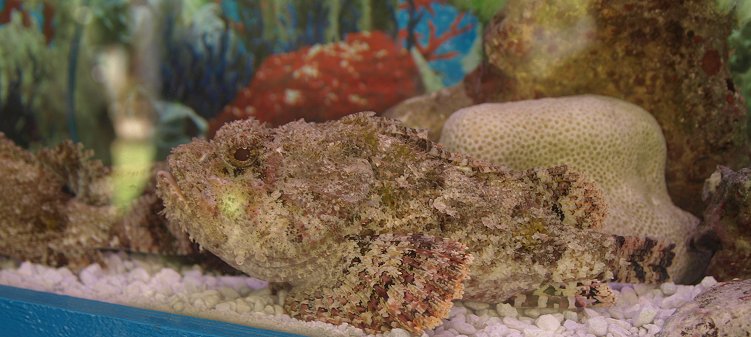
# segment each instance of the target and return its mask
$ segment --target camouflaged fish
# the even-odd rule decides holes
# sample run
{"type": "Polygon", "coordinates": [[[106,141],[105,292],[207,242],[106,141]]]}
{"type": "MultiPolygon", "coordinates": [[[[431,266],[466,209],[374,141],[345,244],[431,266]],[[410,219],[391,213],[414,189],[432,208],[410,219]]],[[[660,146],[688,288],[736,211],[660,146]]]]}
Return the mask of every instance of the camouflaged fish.
{"type": "Polygon", "coordinates": [[[82,145],[67,141],[53,147],[41,149],[34,154],[19,147],[0,132],[0,255],[41,263],[57,267],[67,265],[74,269],[78,269],[96,260],[96,253],[90,248],[105,246],[108,239],[107,233],[116,216],[116,209],[109,204],[110,191],[105,180],[110,171],[98,161],[92,159],[93,152],[83,149],[82,145]]]}
{"type": "Polygon", "coordinates": [[[652,239],[616,236],[593,231],[600,226],[606,209],[598,189],[564,166],[516,172],[446,152],[426,138],[424,133],[402,126],[399,122],[361,113],[331,122],[317,124],[298,121],[273,129],[253,120],[233,122],[222,127],[211,142],[199,139],[174,149],[169,158],[169,170],[158,173],[158,192],[164,200],[168,219],[181,225],[200,245],[251,276],[275,282],[286,282],[292,287],[283,307],[293,317],[339,324],[346,322],[372,333],[401,328],[416,334],[439,325],[450,309],[454,298],[496,303],[547,285],[589,280],[609,280],[658,282],[668,278],[665,269],[673,257],[671,246],[652,239]]]}
{"type": "Polygon", "coordinates": [[[126,214],[120,214],[111,202],[112,190],[110,179],[111,170],[94,157],[92,151],[68,140],[52,147],[43,148],[35,153],[24,150],[0,132],[0,255],[57,267],[67,266],[75,272],[94,262],[101,262],[99,249],[112,249],[143,253],[155,253],[167,255],[189,256],[192,260],[213,268],[227,269],[216,263],[213,257],[198,253],[198,249],[179,228],[173,228],[159,214],[162,204],[155,194],[155,181],[151,181],[141,196],[135,201],[126,214]]]}

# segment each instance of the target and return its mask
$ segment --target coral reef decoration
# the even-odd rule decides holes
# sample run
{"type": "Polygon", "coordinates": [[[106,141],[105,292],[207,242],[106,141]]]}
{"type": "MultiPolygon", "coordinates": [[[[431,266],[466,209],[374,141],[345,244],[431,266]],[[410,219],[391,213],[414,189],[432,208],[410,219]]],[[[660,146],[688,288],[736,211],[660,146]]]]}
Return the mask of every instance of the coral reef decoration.
{"type": "Polygon", "coordinates": [[[730,280],[734,278],[746,279],[751,277],[751,168],[744,168],[736,172],[726,167],[721,166],[707,180],[705,185],[704,196],[707,207],[705,211],[702,226],[703,233],[695,237],[695,245],[710,250],[718,250],[714,255],[706,273],[715,277],[719,280],[730,280]]]}
{"type": "Polygon", "coordinates": [[[301,118],[311,121],[322,121],[336,119],[354,112],[366,110],[383,111],[400,101],[419,93],[420,89],[418,73],[408,52],[396,44],[392,38],[380,32],[350,33],[343,42],[306,47],[294,52],[269,56],[260,66],[249,87],[240,92],[233,102],[215,119],[211,121],[210,128],[212,135],[224,122],[251,117],[276,126],[301,118]]]}
{"type": "Polygon", "coordinates": [[[736,280],[720,283],[708,289],[689,302],[678,308],[674,314],[667,318],[661,332],[656,336],[663,337],[696,336],[746,336],[751,329],[751,280],[736,280]]]}
{"type": "Polygon", "coordinates": [[[164,201],[166,217],[186,230],[195,241],[234,267],[254,277],[292,285],[283,307],[295,318],[353,325],[373,334],[400,327],[416,334],[436,326],[447,316],[454,298],[496,302],[548,285],[589,280],[620,280],[626,282],[659,282],[668,279],[667,269],[674,255],[671,244],[647,238],[606,234],[599,231],[605,214],[605,201],[596,186],[564,166],[515,171],[448,152],[426,138],[425,132],[403,126],[398,121],[377,117],[372,112],[349,115],[332,122],[310,123],[299,120],[273,129],[252,118],[225,124],[211,141],[200,139],[177,147],[168,158],[169,169],[158,174],[157,192],[164,201]]]}
{"type": "Polygon", "coordinates": [[[668,190],[677,206],[699,215],[703,209],[700,197],[703,181],[720,164],[738,168],[749,164],[747,111],[743,98],[736,88],[729,70],[729,51],[728,40],[734,20],[733,12],[714,1],[692,0],[677,2],[670,0],[590,0],[578,1],[509,0],[504,9],[492,20],[485,33],[486,62],[464,80],[467,91],[475,102],[510,101],[591,93],[616,97],[636,104],[653,114],[662,128],[667,142],[668,156],[666,175],[668,190]]]}
{"type": "Polygon", "coordinates": [[[399,120],[406,125],[411,127],[424,129],[428,131],[428,137],[431,141],[438,142],[445,123],[451,114],[460,109],[473,105],[472,99],[467,96],[464,87],[462,83],[455,86],[442,89],[438,91],[407,99],[392,107],[382,114],[382,116],[399,120]]]}
{"type": "Polygon", "coordinates": [[[417,64],[426,91],[430,92],[460,83],[466,74],[479,64],[481,57],[481,30],[477,29],[480,25],[476,16],[460,9],[443,1],[409,1],[399,1],[398,9],[395,14],[399,28],[397,37],[401,45],[411,52],[417,64]]]}
{"type": "MultiPolygon", "coordinates": [[[[427,21],[428,31],[428,36],[422,38],[419,33],[415,32],[410,33],[409,28],[404,28],[400,30],[398,35],[400,39],[405,39],[407,44],[408,49],[412,47],[416,48],[419,53],[428,61],[441,60],[453,58],[459,54],[459,51],[454,50],[443,52],[439,52],[439,48],[451,39],[461,35],[474,29],[474,24],[467,24],[461,25],[466,13],[459,13],[451,23],[449,27],[445,29],[442,33],[438,34],[436,26],[432,21],[427,21]],[[422,42],[424,39],[426,42],[422,42]]],[[[425,8],[431,8],[429,5],[425,8]]]]}
{"type": "Polygon", "coordinates": [[[440,141],[447,149],[518,170],[559,165],[565,165],[591,179],[602,189],[608,209],[603,228],[604,232],[622,235],[649,236],[676,243],[676,257],[669,271],[675,282],[689,283],[699,280],[709,259],[709,253],[690,250],[688,241],[697,231],[699,219],[675,206],[668,195],[665,182],[666,146],[660,127],[650,114],[636,105],[618,99],[602,96],[586,95],[500,103],[487,103],[464,108],[454,113],[445,124],[440,141]]]}

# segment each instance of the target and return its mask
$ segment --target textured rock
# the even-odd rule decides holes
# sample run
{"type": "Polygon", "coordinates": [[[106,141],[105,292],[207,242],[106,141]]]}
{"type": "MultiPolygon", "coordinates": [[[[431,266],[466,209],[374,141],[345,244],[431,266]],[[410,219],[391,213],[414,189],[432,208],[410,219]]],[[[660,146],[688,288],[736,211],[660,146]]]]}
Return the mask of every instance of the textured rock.
{"type": "Polygon", "coordinates": [[[710,288],[696,297],[693,301],[689,302],[678,309],[672,316],[667,319],[663,328],[657,336],[662,337],[705,336],[747,336],[751,330],[751,280],[743,280],[720,283],[710,288]]]}
{"type": "Polygon", "coordinates": [[[558,1],[536,0],[510,0],[485,31],[485,48],[488,61],[464,81],[467,93],[476,103],[496,101],[504,102],[545,97],[556,97],[581,94],[598,94],[620,98],[636,104],[653,114],[662,128],[667,141],[668,155],[666,175],[669,192],[677,205],[697,215],[704,209],[700,199],[703,180],[710,175],[718,164],[739,168],[749,163],[747,115],[742,96],[737,92],[728,68],[728,39],[734,19],[732,12],[717,9],[717,1],[707,0],[572,0],[558,1]]]}
{"type": "Polygon", "coordinates": [[[664,174],[665,160],[665,142],[659,126],[650,114],[637,106],[614,98],[590,95],[553,98],[505,103],[488,103],[465,108],[454,113],[445,124],[440,142],[449,150],[519,170],[565,164],[595,181],[602,190],[608,206],[608,213],[604,221],[603,231],[614,234],[657,237],[676,243],[676,257],[670,269],[671,276],[678,282],[691,282],[701,277],[708,258],[707,253],[688,252],[688,240],[695,231],[699,220],[690,214],[674,206],[666,190],[664,174]]]}
{"type": "MultiPolygon", "coordinates": [[[[287,282],[293,287],[286,298],[285,308],[290,315],[305,320],[320,320],[337,324],[347,322],[372,333],[398,327],[415,333],[437,326],[448,314],[454,298],[462,297],[468,300],[498,302],[549,283],[562,283],[593,279],[658,282],[667,278],[665,267],[672,260],[672,246],[651,239],[611,235],[591,230],[600,227],[605,208],[598,189],[564,166],[517,171],[490,165],[447,152],[425,138],[424,132],[407,128],[396,121],[362,113],[331,122],[316,124],[299,121],[271,129],[254,120],[233,122],[222,127],[211,142],[199,139],[175,149],[169,158],[169,172],[159,173],[158,192],[165,202],[167,218],[181,225],[201,246],[223,258],[229,264],[253,276],[275,282],[287,282]]],[[[609,291],[593,283],[591,298],[594,302],[609,291]]]]}
{"type": "Polygon", "coordinates": [[[382,116],[399,120],[407,126],[414,128],[425,129],[428,131],[428,138],[433,141],[438,141],[442,129],[445,122],[454,111],[469,106],[473,104],[472,100],[466,95],[463,83],[453,87],[440,90],[436,92],[411,98],[404,101],[386,111],[382,116]]]}
{"type": "Polygon", "coordinates": [[[751,168],[745,168],[735,172],[727,167],[719,167],[706,182],[704,195],[707,204],[701,228],[704,232],[696,237],[696,245],[704,247],[708,250],[719,249],[714,255],[706,273],[720,280],[730,280],[734,278],[746,279],[751,278],[751,168]]]}

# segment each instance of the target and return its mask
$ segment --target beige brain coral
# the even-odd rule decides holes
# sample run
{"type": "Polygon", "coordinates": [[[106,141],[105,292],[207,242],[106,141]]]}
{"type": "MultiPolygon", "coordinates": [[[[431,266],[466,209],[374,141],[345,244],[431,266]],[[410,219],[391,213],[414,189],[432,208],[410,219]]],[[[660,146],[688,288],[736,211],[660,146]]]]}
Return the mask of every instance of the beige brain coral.
{"type": "Polygon", "coordinates": [[[692,215],[674,206],[667,192],[665,178],[666,145],[660,127],[650,114],[636,105],[618,99],[602,96],[587,95],[502,103],[482,104],[462,109],[453,114],[445,124],[440,141],[450,150],[465,153],[476,158],[486,160],[518,169],[565,164],[595,180],[602,188],[609,207],[603,230],[613,234],[660,237],[676,243],[676,257],[669,273],[677,282],[691,282],[702,274],[708,258],[702,253],[690,251],[687,239],[695,230],[699,220],[692,215]]]}

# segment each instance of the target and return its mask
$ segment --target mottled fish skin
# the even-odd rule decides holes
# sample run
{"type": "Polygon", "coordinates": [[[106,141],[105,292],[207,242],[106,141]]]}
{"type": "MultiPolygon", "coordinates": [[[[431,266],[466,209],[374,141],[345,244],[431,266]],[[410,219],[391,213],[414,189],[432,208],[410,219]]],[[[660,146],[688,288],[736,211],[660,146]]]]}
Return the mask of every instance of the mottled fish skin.
{"type": "Polygon", "coordinates": [[[347,322],[373,333],[400,327],[415,333],[437,326],[448,313],[453,298],[498,302],[546,284],[619,277],[621,281],[659,282],[668,278],[664,268],[672,262],[671,246],[656,240],[609,235],[597,232],[606,211],[601,193],[590,183],[564,166],[516,172],[451,153],[425,138],[424,132],[408,128],[396,121],[377,117],[370,113],[360,113],[332,122],[314,124],[297,121],[271,130],[253,119],[226,124],[211,142],[199,139],[174,149],[169,158],[169,170],[158,173],[158,192],[165,202],[167,218],[183,227],[197,243],[249,275],[275,282],[287,282],[293,287],[284,307],[294,317],[338,323],[347,322]]]}
{"type": "Polygon", "coordinates": [[[99,161],[92,159],[94,153],[70,141],[65,141],[56,146],[42,149],[35,154],[20,148],[0,132],[0,255],[58,267],[67,265],[75,271],[97,260],[98,256],[92,247],[104,247],[108,238],[107,233],[116,214],[115,208],[110,206],[106,178],[108,171],[99,161]]]}

